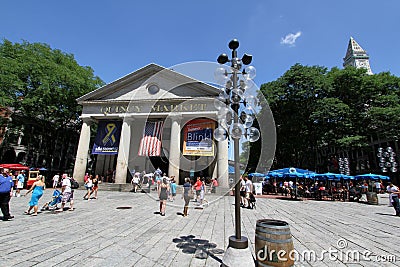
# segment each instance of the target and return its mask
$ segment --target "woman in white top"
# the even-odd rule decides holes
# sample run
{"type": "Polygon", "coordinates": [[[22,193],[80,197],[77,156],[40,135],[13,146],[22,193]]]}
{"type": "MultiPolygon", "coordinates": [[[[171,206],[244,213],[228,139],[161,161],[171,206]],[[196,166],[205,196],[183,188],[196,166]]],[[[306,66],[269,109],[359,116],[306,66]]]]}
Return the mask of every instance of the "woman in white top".
{"type": "Polygon", "coordinates": [[[85,200],[89,200],[90,198],[91,193],[93,185],[93,177],[94,176],[90,175],[89,176],[85,183],[85,187],[87,188],[87,192],[83,198],[85,200]]]}

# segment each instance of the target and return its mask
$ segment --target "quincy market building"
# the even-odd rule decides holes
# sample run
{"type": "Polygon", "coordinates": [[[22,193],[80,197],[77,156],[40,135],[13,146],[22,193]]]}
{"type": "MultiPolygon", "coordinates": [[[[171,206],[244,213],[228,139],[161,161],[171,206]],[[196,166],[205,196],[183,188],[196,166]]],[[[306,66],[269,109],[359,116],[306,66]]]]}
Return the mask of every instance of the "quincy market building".
{"type": "Polygon", "coordinates": [[[87,168],[88,161],[91,156],[95,158],[94,174],[105,175],[111,171],[115,184],[123,184],[129,182],[129,172],[143,172],[150,173],[159,168],[169,176],[175,176],[176,181],[180,184],[190,175],[217,178],[221,186],[228,186],[228,141],[213,142],[213,132],[217,126],[217,111],[214,105],[214,100],[218,94],[218,88],[209,85],[174,71],[155,64],[150,64],[142,68],[77,99],[78,103],[83,107],[81,118],[83,122],[74,168],[73,176],[77,181],[82,182],[87,168]],[[90,140],[92,127],[97,127],[97,134],[95,140],[90,140]]]}

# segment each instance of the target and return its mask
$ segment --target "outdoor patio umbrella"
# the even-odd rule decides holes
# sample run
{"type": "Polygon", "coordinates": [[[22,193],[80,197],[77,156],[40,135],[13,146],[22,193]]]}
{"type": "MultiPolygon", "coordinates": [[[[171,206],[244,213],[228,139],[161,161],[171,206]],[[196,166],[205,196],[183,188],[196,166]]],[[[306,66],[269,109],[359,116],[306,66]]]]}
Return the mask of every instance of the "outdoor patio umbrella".
{"type": "Polygon", "coordinates": [[[340,181],[340,179],[341,179],[343,175],[341,174],[332,173],[328,172],[328,173],[319,174],[315,174],[314,177],[314,178],[319,179],[319,178],[324,180],[335,181],[340,181]]]}
{"type": "Polygon", "coordinates": [[[253,177],[265,177],[266,175],[265,174],[254,172],[256,173],[252,173],[248,174],[248,177],[252,178],[253,177]]]}
{"type": "Polygon", "coordinates": [[[388,176],[381,175],[377,174],[373,174],[369,173],[370,174],[357,175],[353,177],[356,179],[361,179],[378,180],[390,180],[390,177],[388,176]]]}

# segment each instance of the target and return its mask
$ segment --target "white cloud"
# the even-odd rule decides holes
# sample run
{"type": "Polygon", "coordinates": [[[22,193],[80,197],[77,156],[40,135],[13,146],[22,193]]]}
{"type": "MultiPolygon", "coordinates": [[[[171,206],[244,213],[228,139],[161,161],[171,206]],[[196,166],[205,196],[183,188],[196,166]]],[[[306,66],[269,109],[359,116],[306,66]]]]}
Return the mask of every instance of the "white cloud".
{"type": "Polygon", "coordinates": [[[292,33],[288,34],[283,38],[281,38],[281,44],[285,45],[294,46],[295,46],[296,39],[301,36],[302,32],[300,31],[294,34],[292,33]]]}

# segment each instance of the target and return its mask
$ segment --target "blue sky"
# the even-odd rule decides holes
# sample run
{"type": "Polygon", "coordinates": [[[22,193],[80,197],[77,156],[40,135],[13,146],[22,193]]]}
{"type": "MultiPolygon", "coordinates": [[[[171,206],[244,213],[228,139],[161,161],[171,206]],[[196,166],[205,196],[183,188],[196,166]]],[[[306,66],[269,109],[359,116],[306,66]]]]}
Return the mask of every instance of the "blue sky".
{"type": "Polygon", "coordinates": [[[99,77],[108,83],[152,62],[168,67],[190,61],[215,61],[220,52],[230,53],[227,44],[234,37],[240,41],[239,54],[248,53],[253,55],[253,64],[257,70],[256,82],[260,87],[262,83],[275,80],[296,63],[341,68],[350,36],[354,38],[369,54],[371,67],[374,73],[389,71],[396,76],[400,76],[399,52],[400,0],[375,1],[371,0],[352,0],[322,1],[318,0],[246,1],[139,1],[117,0],[113,1],[89,0],[52,1],[48,0],[34,1],[2,1],[0,12],[0,38],[16,42],[26,41],[47,43],[52,47],[74,55],[79,64],[92,67],[99,77]],[[292,44],[281,41],[291,35],[292,44]]]}

